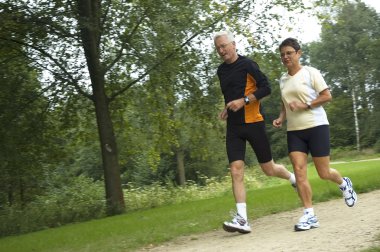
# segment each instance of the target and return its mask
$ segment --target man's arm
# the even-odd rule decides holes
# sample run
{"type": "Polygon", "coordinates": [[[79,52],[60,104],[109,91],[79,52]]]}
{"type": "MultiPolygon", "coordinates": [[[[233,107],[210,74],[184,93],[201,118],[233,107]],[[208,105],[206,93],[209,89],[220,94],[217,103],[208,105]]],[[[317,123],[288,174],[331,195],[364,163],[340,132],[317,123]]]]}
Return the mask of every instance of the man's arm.
{"type": "Polygon", "coordinates": [[[248,69],[248,73],[253,77],[256,82],[256,85],[257,89],[253,93],[248,95],[248,96],[251,102],[262,99],[262,98],[271,94],[271,89],[269,81],[267,77],[260,69],[257,63],[256,63],[252,61],[249,65],[248,69]]]}

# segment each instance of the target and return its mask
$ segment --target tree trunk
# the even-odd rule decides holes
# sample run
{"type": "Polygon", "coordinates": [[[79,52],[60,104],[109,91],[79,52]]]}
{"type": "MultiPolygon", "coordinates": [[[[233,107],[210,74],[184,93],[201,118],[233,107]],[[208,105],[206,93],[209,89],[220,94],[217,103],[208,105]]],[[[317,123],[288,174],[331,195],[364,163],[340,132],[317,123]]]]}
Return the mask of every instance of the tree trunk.
{"type": "Polygon", "coordinates": [[[26,203],[25,201],[24,184],[22,179],[20,177],[19,179],[19,186],[20,198],[21,206],[24,207],[26,203]]]}
{"type": "Polygon", "coordinates": [[[125,206],[123,194],[121,186],[120,172],[116,141],[113,129],[113,125],[110,116],[108,105],[101,82],[93,84],[94,92],[94,102],[96,113],[97,122],[101,148],[105,183],[106,195],[108,214],[112,215],[123,212],[125,206]]]}
{"type": "Polygon", "coordinates": [[[357,111],[356,96],[355,87],[353,87],[351,92],[353,104],[354,120],[355,125],[356,141],[356,147],[357,151],[359,151],[361,150],[360,141],[360,132],[358,118],[357,111]]]}
{"type": "Polygon", "coordinates": [[[79,22],[83,47],[91,80],[93,95],[93,100],[95,108],[98,130],[100,141],[103,165],[104,173],[107,209],[109,215],[119,214],[124,211],[125,206],[123,194],[121,186],[120,172],[116,142],[109,110],[109,102],[104,89],[105,85],[104,71],[101,65],[99,45],[100,37],[100,1],[84,0],[79,0],[78,4],[79,16],[79,22]]]}
{"type": "Polygon", "coordinates": [[[8,187],[7,194],[8,202],[8,206],[11,206],[9,207],[13,206],[14,197],[13,192],[13,188],[11,183],[8,187]]]}
{"type": "Polygon", "coordinates": [[[176,152],[177,164],[177,183],[182,186],[185,185],[186,181],[185,173],[184,158],[184,154],[183,150],[179,149],[178,148],[176,152]]]}

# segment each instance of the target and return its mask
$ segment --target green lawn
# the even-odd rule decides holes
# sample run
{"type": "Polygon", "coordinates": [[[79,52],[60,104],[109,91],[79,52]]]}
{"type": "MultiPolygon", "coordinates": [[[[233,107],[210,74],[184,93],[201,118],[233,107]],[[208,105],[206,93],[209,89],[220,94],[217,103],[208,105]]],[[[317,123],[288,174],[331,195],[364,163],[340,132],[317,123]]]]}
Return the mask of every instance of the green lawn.
{"type": "MultiPolygon", "coordinates": [[[[230,209],[234,208],[232,193],[227,194],[213,199],[201,200],[128,213],[123,215],[112,217],[81,223],[68,225],[58,228],[50,229],[18,236],[7,237],[0,239],[0,251],[15,252],[34,251],[38,252],[73,251],[130,251],[151,244],[158,244],[179,236],[203,232],[221,228],[221,222],[227,218],[230,209]]],[[[256,218],[266,215],[300,207],[299,199],[287,182],[278,186],[252,190],[248,192],[249,216],[256,218]]],[[[343,176],[349,176],[352,180],[358,193],[368,192],[380,188],[380,160],[333,164],[332,166],[341,172],[343,176]]],[[[320,180],[317,176],[314,167],[309,167],[309,176],[313,187],[314,197],[314,202],[328,200],[341,197],[341,193],[333,183],[320,180]]]]}

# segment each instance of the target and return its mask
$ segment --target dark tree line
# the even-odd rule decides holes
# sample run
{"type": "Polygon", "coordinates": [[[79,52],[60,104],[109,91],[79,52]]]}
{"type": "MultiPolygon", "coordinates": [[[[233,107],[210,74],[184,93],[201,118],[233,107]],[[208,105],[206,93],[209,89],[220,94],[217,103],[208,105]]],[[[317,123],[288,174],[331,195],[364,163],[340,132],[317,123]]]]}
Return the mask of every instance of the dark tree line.
{"type": "MultiPolygon", "coordinates": [[[[223,105],[215,70],[220,62],[215,52],[209,49],[204,41],[210,40],[213,32],[229,26],[238,34],[247,34],[246,26],[241,25],[242,20],[248,23],[258,7],[253,1],[92,1],[88,0],[68,1],[13,1],[1,2],[0,50],[1,106],[0,121],[2,133],[0,144],[1,175],[0,182],[0,203],[9,205],[29,202],[52,186],[62,186],[71,178],[82,174],[97,180],[104,180],[109,215],[123,212],[124,204],[122,186],[131,183],[145,185],[157,181],[184,185],[189,179],[201,184],[204,177],[225,176],[227,164],[224,146],[224,124],[216,118],[223,105]]],[[[379,137],[379,76],[378,67],[379,29],[378,14],[361,4],[350,4],[340,10],[336,23],[325,23],[321,41],[309,45],[309,61],[324,72],[334,94],[334,102],[327,107],[332,125],[333,147],[355,146],[355,116],[360,130],[359,139],[362,147],[372,147],[379,137]],[[353,10],[361,21],[353,22],[348,27],[346,19],[353,10]],[[335,59],[346,64],[337,64],[336,69],[327,64],[334,53],[335,59]],[[333,38],[337,41],[355,41],[334,47],[333,38]],[[350,69],[337,68],[350,65],[350,69]],[[356,29],[364,32],[350,32],[356,29]]],[[[277,116],[280,102],[277,80],[282,70],[277,53],[267,53],[267,47],[259,47],[255,44],[251,55],[271,78],[273,89],[272,97],[264,101],[268,123],[277,116]]],[[[285,132],[274,130],[268,125],[275,158],[286,157],[285,132]]],[[[262,32],[268,33],[267,22],[280,17],[268,15],[255,15],[254,21],[262,32]]],[[[280,3],[291,9],[301,7],[297,1],[273,1],[264,8],[268,11],[280,3]]]]}

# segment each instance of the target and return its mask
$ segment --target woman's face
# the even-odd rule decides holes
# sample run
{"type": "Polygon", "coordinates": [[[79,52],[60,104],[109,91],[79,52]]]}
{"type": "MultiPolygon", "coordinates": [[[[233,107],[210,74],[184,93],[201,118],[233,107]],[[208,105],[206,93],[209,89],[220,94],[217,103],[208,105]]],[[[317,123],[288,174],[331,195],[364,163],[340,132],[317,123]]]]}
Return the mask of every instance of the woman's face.
{"type": "Polygon", "coordinates": [[[290,68],[294,66],[298,66],[299,64],[299,60],[301,56],[302,53],[301,50],[296,51],[293,47],[289,46],[285,46],[281,48],[280,52],[281,58],[281,60],[285,67],[290,68]]]}

